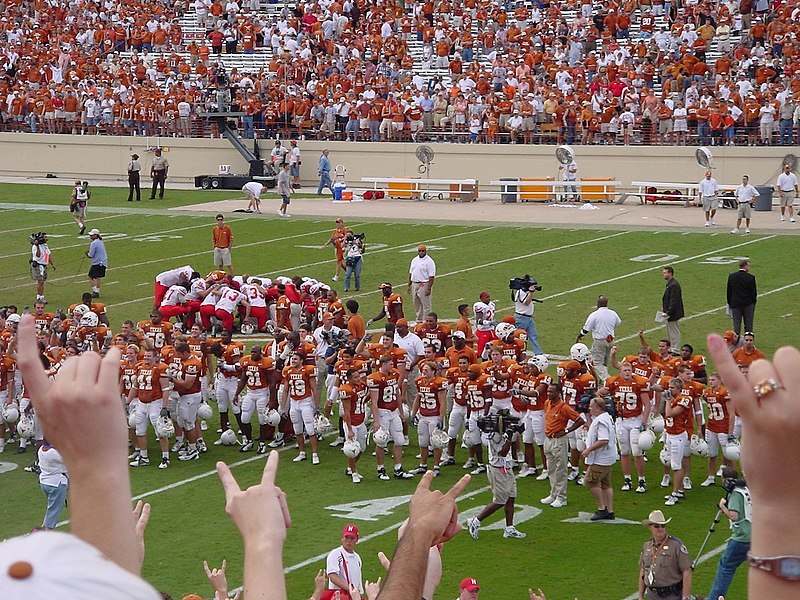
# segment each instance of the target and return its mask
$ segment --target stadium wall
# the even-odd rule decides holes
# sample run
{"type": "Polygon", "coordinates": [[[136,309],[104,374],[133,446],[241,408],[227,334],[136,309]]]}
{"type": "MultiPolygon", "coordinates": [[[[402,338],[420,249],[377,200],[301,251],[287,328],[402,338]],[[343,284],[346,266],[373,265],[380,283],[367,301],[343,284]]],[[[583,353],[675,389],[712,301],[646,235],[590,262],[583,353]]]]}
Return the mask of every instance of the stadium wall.
{"type": "MultiPolygon", "coordinates": [[[[152,154],[144,151],[148,144],[157,145],[158,138],[0,133],[0,176],[43,176],[50,173],[65,179],[78,177],[93,180],[124,179],[131,152],[141,156],[143,185],[147,185],[152,154]]],[[[484,183],[506,177],[557,177],[557,167],[553,145],[498,145],[430,144],[436,153],[430,176],[436,179],[474,178],[484,183]]],[[[695,182],[702,178],[704,170],[694,160],[694,147],[667,147],[574,146],[580,177],[607,177],[620,180],[625,188],[634,180],[673,182],[695,182]]],[[[325,147],[330,148],[332,165],[343,164],[347,169],[347,179],[351,186],[357,186],[361,177],[416,177],[419,163],[414,154],[417,143],[360,143],[301,141],[303,185],[317,185],[316,169],[319,153],[325,147]]],[[[232,165],[231,172],[247,173],[247,164],[225,139],[200,139],[161,138],[170,166],[170,179],[191,182],[196,174],[217,174],[220,164],[232,165]]],[[[738,184],[743,173],[749,174],[753,185],[774,184],[784,155],[795,150],[791,147],[713,147],[716,179],[722,184],[738,184]]],[[[273,140],[263,140],[261,144],[262,156],[268,157],[273,144],[273,140]]]]}

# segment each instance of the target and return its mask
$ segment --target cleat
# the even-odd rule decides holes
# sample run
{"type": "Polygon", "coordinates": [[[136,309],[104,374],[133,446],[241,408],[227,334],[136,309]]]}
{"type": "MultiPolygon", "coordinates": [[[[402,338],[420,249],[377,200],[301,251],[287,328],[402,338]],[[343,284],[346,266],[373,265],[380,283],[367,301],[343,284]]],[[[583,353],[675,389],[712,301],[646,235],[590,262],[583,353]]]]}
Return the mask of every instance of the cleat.
{"type": "Polygon", "coordinates": [[[83,227],[82,225],[79,232],[79,236],[80,236],[84,235],[86,228],[85,224],[83,227]]]}
{"type": "Polygon", "coordinates": [[[544,469],[536,478],[536,480],[541,481],[545,480],[549,478],[549,473],[547,469],[544,469]]]}
{"type": "Polygon", "coordinates": [[[37,475],[41,473],[41,469],[37,463],[35,463],[23,469],[23,470],[30,473],[37,474],[37,475]]]}
{"type": "Polygon", "coordinates": [[[591,521],[595,521],[602,520],[606,519],[609,512],[607,509],[600,509],[595,512],[590,518],[591,521]]]}
{"type": "Polygon", "coordinates": [[[433,475],[434,477],[438,477],[440,474],[440,468],[438,465],[433,467],[433,475]]]}
{"type": "MultiPolygon", "coordinates": [[[[186,461],[199,460],[201,456],[197,450],[191,451],[191,450],[179,456],[179,461],[186,461]]],[[[159,468],[162,468],[160,465],[159,468]]]]}
{"type": "Polygon", "coordinates": [[[661,483],[661,487],[668,487],[671,483],[671,481],[670,476],[665,474],[662,478],[661,483]]]}
{"type": "Polygon", "coordinates": [[[564,500],[557,499],[549,505],[553,508],[559,508],[567,506],[567,502],[568,501],[564,500]]]}
{"type": "Polygon", "coordinates": [[[419,467],[409,472],[413,474],[424,475],[427,471],[428,469],[426,465],[420,465],[419,467]]]}
{"type": "Polygon", "coordinates": [[[140,457],[129,463],[131,467],[138,467],[149,466],[150,463],[149,458],[146,458],[142,456],[138,456],[140,457]]]}
{"type": "Polygon", "coordinates": [[[506,526],[503,533],[503,538],[510,538],[521,539],[526,538],[526,534],[517,530],[514,526],[506,526]]]}
{"type": "Polygon", "coordinates": [[[296,463],[301,462],[306,460],[306,453],[304,452],[299,452],[298,456],[297,456],[291,461],[296,463]]]}
{"type": "Polygon", "coordinates": [[[647,491],[646,488],[646,482],[643,480],[639,480],[637,487],[635,490],[636,493],[644,493],[647,491]]]}
{"type": "Polygon", "coordinates": [[[244,444],[243,444],[239,450],[241,453],[248,452],[254,447],[254,442],[251,440],[245,440],[244,444]]]}
{"type": "Polygon", "coordinates": [[[554,496],[549,495],[546,497],[541,499],[541,503],[547,505],[548,505],[552,504],[555,500],[554,496]]]}
{"type": "Polygon", "coordinates": [[[475,517],[471,517],[466,520],[466,524],[470,535],[475,540],[479,539],[479,535],[480,521],[475,517]]]}
{"type": "Polygon", "coordinates": [[[218,428],[216,431],[217,434],[219,434],[223,433],[223,429],[222,428],[218,428]]]}
{"type": "Polygon", "coordinates": [[[691,481],[689,477],[684,477],[683,480],[683,488],[686,490],[691,490],[693,486],[691,481]]]}
{"type": "Polygon", "coordinates": [[[283,434],[278,434],[274,437],[276,438],[267,445],[271,448],[278,448],[282,446],[284,446],[285,443],[283,434]]]}
{"type": "Polygon", "coordinates": [[[447,456],[449,457],[444,458],[440,461],[439,466],[443,467],[446,466],[450,466],[455,465],[455,459],[452,457],[447,456]]]}
{"type": "Polygon", "coordinates": [[[208,452],[208,448],[204,440],[202,439],[198,439],[197,442],[197,448],[200,453],[204,453],[208,452]]]}
{"type": "Polygon", "coordinates": [[[318,465],[320,464],[320,460],[318,454],[316,453],[312,453],[312,465],[318,465]]]}
{"type": "Polygon", "coordinates": [[[133,453],[131,453],[128,457],[129,460],[134,460],[138,459],[141,455],[141,453],[139,449],[135,449],[133,453]]]}
{"type": "Polygon", "coordinates": [[[348,466],[345,470],[345,476],[347,477],[351,477],[353,473],[352,469],[348,466]]]}
{"type": "Polygon", "coordinates": [[[167,469],[170,465],[170,461],[167,457],[162,457],[158,467],[160,469],[167,469]]]}
{"type": "Polygon", "coordinates": [[[394,472],[394,477],[397,479],[404,479],[406,480],[415,478],[413,474],[405,471],[401,469],[395,469],[394,472]]]}
{"type": "Polygon", "coordinates": [[[329,444],[330,447],[336,447],[341,446],[344,442],[345,441],[343,437],[337,437],[334,441],[329,444]]]}
{"type": "Polygon", "coordinates": [[[676,505],[679,501],[678,497],[674,495],[669,495],[665,501],[664,505],[668,506],[672,506],[676,505]]]}
{"type": "Polygon", "coordinates": [[[355,484],[361,483],[363,478],[362,477],[359,473],[354,473],[350,476],[352,477],[352,482],[355,484]]]}
{"type": "Polygon", "coordinates": [[[179,442],[175,441],[177,442],[171,447],[170,452],[175,453],[179,453],[183,448],[184,450],[184,446],[183,442],[179,442]]]}
{"type": "Polygon", "coordinates": [[[585,475],[583,474],[581,474],[575,481],[577,485],[584,485],[585,479],[585,475]]]}
{"type": "Polygon", "coordinates": [[[22,454],[27,452],[27,446],[20,446],[15,453],[16,454],[22,454]]]}
{"type": "Polygon", "coordinates": [[[256,453],[257,455],[261,455],[266,454],[267,450],[267,446],[265,442],[261,441],[260,441],[257,448],[256,453]]]}
{"type": "Polygon", "coordinates": [[[473,475],[478,475],[486,472],[486,466],[478,462],[476,468],[471,471],[472,476],[473,475]]]}
{"type": "Polygon", "coordinates": [[[465,469],[472,469],[476,464],[476,462],[474,458],[470,457],[465,463],[462,468],[465,469]]]}
{"type": "Polygon", "coordinates": [[[379,479],[385,481],[387,481],[391,479],[384,468],[379,468],[377,474],[379,479]]]}
{"type": "Polygon", "coordinates": [[[631,479],[626,478],[622,487],[621,486],[621,491],[631,491],[633,488],[631,479]]]}
{"type": "Polygon", "coordinates": [[[714,485],[715,485],[715,477],[713,476],[709,476],[701,483],[701,487],[708,487],[714,485]]]}

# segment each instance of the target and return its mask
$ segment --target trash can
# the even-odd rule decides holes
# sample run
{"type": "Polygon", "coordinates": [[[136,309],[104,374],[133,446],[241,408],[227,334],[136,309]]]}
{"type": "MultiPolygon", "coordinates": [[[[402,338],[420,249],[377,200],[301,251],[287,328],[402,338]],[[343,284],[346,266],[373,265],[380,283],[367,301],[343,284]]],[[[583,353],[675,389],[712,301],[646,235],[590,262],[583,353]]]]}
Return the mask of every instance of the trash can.
{"type": "Polygon", "coordinates": [[[345,183],[338,182],[334,184],[334,200],[340,201],[342,198],[342,193],[347,187],[345,183]]]}
{"type": "MultiPolygon", "coordinates": [[[[507,185],[502,188],[501,197],[501,203],[516,203],[518,195],[518,186],[514,185],[507,185]]],[[[517,182],[520,180],[517,178],[500,178],[500,181],[510,181],[517,182]]]]}
{"type": "Polygon", "coordinates": [[[774,188],[773,186],[754,186],[760,195],[755,198],[755,211],[771,211],[773,198],[774,188]]]}

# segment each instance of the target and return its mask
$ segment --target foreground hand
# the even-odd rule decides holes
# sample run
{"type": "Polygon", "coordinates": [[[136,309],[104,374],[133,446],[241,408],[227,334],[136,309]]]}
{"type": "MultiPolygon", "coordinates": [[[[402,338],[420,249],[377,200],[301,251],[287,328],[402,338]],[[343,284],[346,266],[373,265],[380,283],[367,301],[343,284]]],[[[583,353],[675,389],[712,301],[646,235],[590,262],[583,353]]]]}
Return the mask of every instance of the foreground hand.
{"type": "Polygon", "coordinates": [[[543,590],[539,589],[535,592],[531,589],[528,590],[530,600],[546,600],[546,596],[545,595],[542,591],[543,590]]]}
{"type": "Polygon", "coordinates": [[[278,452],[272,451],[268,457],[260,483],[245,490],[241,489],[225,463],[217,462],[217,471],[224,489],[226,498],[226,511],[239,529],[246,546],[252,542],[263,541],[284,543],[286,536],[286,529],[292,525],[285,494],[274,484],[279,458],[278,452]]]}
{"type": "Polygon", "coordinates": [[[409,521],[411,526],[419,528],[431,537],[431,545],[446,542],[459,532],[461,527],[458,521],[458,510],[455,501],[471,480],[470,475],[465,475],[451,487],[445,494],[438,490],[430,491],[430,485],[433,479],[433,471],[428,471],[422,478],[415,492],[410,501],[409,521]]]}
{"type": "Polygon", "coordinates": [[[140,553],[139,558],[140,566],[143,562],[145,553],[145,544],[144,535],[149,521],[151,510],[151,505],[148,503],[143,503],[140,499],[137,503],[133,510],[133,515],[135,523],[135,532],[137,540],[139,544],[140,553]]]}
{"type": "Polygon", "coordinates": [[[380,576],[376,582],[369,582],[368,579],[365,583],[365,593],[367,596],[368,600],[376,600],[380,592],[382,583],[381,577],[380,576]]]}
{"type": "Polygon", "coordinates": [[[208,579],[215,591],[226,595],[228,591],[228,585],[225,570],[226,572],[227,562],[224,558],[220,569],[216,568],[210,569],[207,560],[203,563],[205,572],[208,579]]]}

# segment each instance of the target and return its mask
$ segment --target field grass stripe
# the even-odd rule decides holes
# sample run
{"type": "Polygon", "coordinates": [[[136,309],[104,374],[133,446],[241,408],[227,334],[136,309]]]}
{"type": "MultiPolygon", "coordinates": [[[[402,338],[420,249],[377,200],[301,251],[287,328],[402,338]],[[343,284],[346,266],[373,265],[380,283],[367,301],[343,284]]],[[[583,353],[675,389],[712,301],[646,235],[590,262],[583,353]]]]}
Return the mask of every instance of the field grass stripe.
{"type": "MultiPolygon", "coordinates": [[[[31,226],[22,227],[8,230],[3,230],[3,233],[6,234],[21,231],[32,231],[34,228],[42,231],[46,231],[51,228],[65,226],[76,226],[74,220],[72,221],[67,221],[51,224],[42,225],[38,224],[35,227],[31,226]]],[[[114,218],[119,215],[110,215],[108,216],[92,218],[92,222],[114,218]]],[[[54,210],[51,212],[64,212],[61,210],[58,211],[54,210]]],[[[1,255],[0,258],[4,258],[1,255]]]]}

